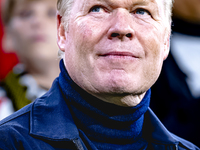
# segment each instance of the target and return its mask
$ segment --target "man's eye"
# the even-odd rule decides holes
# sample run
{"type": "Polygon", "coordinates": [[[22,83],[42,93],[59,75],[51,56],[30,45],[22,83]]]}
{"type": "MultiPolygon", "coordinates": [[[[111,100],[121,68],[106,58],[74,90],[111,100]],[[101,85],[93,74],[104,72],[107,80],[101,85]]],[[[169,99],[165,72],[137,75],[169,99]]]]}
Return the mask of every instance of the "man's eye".
{"type": "Polygon", "coordinates": [[[100,12],[102,8],[103,7],[97,6],[95,6],[91,8],[90,11],[91,12],[100,12]]]}
{"type": "Polygon", "coordinates": [[[138,9],[133,13],[140,15],[150,15],[149,11],[148,11],[144,9],[138,9]]]}

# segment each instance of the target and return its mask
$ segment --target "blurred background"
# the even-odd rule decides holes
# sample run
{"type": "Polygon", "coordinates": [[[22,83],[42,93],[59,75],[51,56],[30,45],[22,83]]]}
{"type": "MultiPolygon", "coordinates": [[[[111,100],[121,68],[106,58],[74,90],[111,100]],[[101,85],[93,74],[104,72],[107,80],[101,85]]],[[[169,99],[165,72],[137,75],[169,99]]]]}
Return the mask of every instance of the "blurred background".
{"type": "MultiPolygon", "coordinates": [[[[2,43],[0,45],[0,80],[2,80],[13,67],[14,66],[18,63],[18,60],[16,54],[14,52],[8,53],[4,52],[3,48],[2,47],[2,43]]],[[[3,30],[3,25],[1,15],[0,16],[0,41],[2,42],[2,38],[4,33],[3,30]]],[[[1,4],[3,0],[0,0],[0,7],[1,9],[1,4]]]]}
{"type": "Polygon", "coordinates": [[[200,135],[200,0],[175,0],[173,11],[172,33],[171,40],[170,52],[168,58],[164,62],[163,68],[160,76],[158,80],[152,88],[152,94],[150,107],[152,108],[155,113],[166,127],[167,129],[175,134],[188,140],[200,147],[200,140],[197,135],[200,135]]]}
{"type": "Polygon", "coordinates": [[[1,28],[0,73],[0,120],[30,103],[47,92],[51,86],[52,82],[59,74],[59,67],[58,48],[56,40],[57,35],[56,22],[56,6],[57,0],[1,0],[1,28]]]}

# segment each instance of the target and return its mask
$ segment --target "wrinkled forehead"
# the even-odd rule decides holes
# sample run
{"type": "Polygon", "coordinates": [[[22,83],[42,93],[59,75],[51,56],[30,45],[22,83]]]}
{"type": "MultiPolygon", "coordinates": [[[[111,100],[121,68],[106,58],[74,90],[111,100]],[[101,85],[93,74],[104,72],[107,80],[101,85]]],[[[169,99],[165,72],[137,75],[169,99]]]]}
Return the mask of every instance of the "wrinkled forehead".
{"type": "Polygon", "coordinates": [[[110,4],[119,3],[145,3],[143,4],[154,3],[159,5],[163,5],[165,0],[71,0],[74,1],[76,3],[83,3],[88,4],[86,3],[96,2],[94,1],[99,2],[105,2],[110,4]]]}
{"type": "Polygon", "coordinates": [[[74,0],[74,2],[73,6],[71,10],[72,14],[75,14],[79,12],[80,11],[84,11],[84,8],[86,8],[90,7],[94,5],[104,5],[104,4],[112,8],[118,8],[120,7],[130,9],[135,7],[136,6],[147,7],[155,10],[160,16],[164,17],[165,11],[166,7],[165,9],[164,2],[166,0],[74,0]]]}
{"type": "Polygon", "coordinates": [[[147,6],[153,6],[153,7],[161,12],[164,12],[165,10],[164,2],[167,0],[73,0],[74,2],[73,8],[75,9],[79,9],[82,10],[85,6],[89,6],[95,4],[95,5],[100,4],[100,5],[103,4],[107,4],[112,7],[127,7],[125,8],[131,7],[136,5],[147,6]]]}

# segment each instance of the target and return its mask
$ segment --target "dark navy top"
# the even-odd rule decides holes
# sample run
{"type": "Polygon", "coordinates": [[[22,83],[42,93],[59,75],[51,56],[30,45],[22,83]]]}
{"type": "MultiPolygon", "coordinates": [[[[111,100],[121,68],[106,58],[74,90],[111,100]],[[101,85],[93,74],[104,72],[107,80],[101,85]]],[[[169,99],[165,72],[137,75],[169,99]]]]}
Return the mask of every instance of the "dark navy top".
{"type": "MultiPolygon", "coordinates": [[[[109,148],[114,149],[131,149],[135,150],[139,149],[156,150],[200,150],[196,146],[189,142],[176,136],[168,131],[162,124],[151,110],[151,109],[145,106],[149,104],[143,103],[144,102],[148,102],[150,98],[149,91],[147,93],[143,101],[139,105],[134,108],[127,108],[127,112],[118,113],[114,112],[109,114],[106,110],[109,110],[109,108],[104,110],[99,107],[92,107],[96,105],[86,98],[92,98],[92,95],[87,94],[83,97],[81,90],[69,77],[65,69],[63,74],[63,70],[64,65],[62,60],[61,63],[61,74],[54,82],[51,89],[43,96],[37,99],[32,103],[26,106],[0,122],[0,149],[7,150],[22,150],[20,149],[29,150],[60,150],[69,149],[73,150],[75,149],[82,150],[93,149],[91,150],[109,148]],[[76,108],[81,107],[80,111],[85,112],[83,109],[87,105],[91,105],[85,110],[96,112],[94,116],[97,115],[103,116],[108,119],[111,118],[118,122],[135,121],[139,118],[130,118],[129,114],[139,112],[136,116],[140,118],[143,116],[141,120],[142,124],[138,123],[138,127],[133,125],[132,132],[127,128],[124,128],[125,134],[121,134],[122,127],[113,127],[113,123],[110,128],[115,129],[115,131],[125,137],[121,137],[122,142],[120,144],[120,136],[116,135],[116,137],[119,143],[119,147],[118,147],[110,148],[117,145],[117,143],[111,141],[115,132],[111,133],[105,133],[108,137],[104,142],[102,138],[104,135],[102,131],[98,131],[98,129],[108,130],[108,125],[106,126],[99,119],[93,120],[90,118],[92,114],[87,118],[87,114],[82,115],[83,119],[76,117],[81,112],[77,112],[76,108]],[[90,134],[93,129],[95,135],[100,137],[94,138],[94,135],[90,134]],[[127,143],[123,144],[125,138],[127,138],[127,143]],[[89,130],[85,125],[85,124],[89,124],[89,130]],[[136,132],[135,128],[142,129],[136,132]],[[86,119],[85,123],[80,122],[86,119]],[[78,101],[74,101],[74,99],[79,99],[78,101]],[[80,102],[79,100],[83,100],[83,103],[80,102]],[[124,119],[120,117],[124,115],[124,119]],[[128,133],[132,136],[127,136],[128,133]],[[136,110],[141,109],[140,112],[136,110]],[[93,123],[94,127],[91,127],[93,123]]],[[[125,108],[119,108],[119,106],[111,106],[110,108],[115,108],[125,110],[125,108]]],[[[102,104],[99,100],[98,104],[102,104]]]]}

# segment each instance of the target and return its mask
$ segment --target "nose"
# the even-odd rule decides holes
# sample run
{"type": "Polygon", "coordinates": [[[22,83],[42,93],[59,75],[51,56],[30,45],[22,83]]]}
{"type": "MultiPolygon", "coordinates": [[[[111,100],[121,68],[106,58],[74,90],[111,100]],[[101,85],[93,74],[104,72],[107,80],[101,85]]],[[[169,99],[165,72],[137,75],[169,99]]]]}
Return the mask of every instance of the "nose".
{"type": "Polygon", "coordinates": [[[42,15],[38,14],[36,16],[35,14],[32,18],[31,22],[32,28],[41,28],[42,27],[44,23],[42,22],[44,22],[43,19],[42,15]]]}
{"type": "Polygon", "coordinates": [[[135,32],[133,28],[132,29],[133,24],[132,26],[133,21],[131,16],[130,13],[125,10],[120,10],[120,9],[116,11],[113,18],[111,22],[111,25],[108,31],[108,38],[111,39],[117,39],[115,38],[122,40],[126,40],[130,39],[129,40],[133,39],[135,32]]]}

